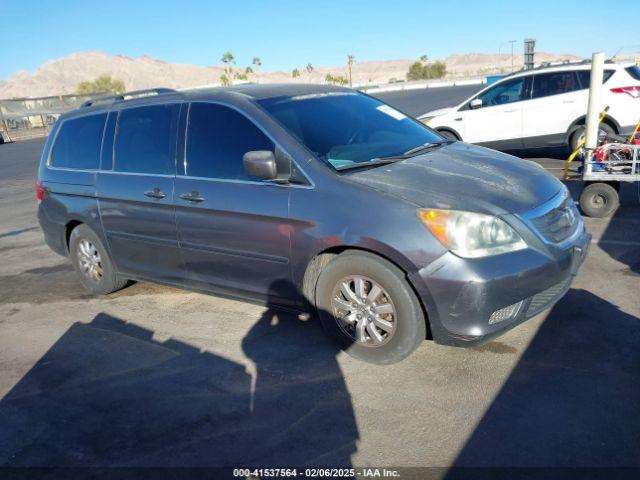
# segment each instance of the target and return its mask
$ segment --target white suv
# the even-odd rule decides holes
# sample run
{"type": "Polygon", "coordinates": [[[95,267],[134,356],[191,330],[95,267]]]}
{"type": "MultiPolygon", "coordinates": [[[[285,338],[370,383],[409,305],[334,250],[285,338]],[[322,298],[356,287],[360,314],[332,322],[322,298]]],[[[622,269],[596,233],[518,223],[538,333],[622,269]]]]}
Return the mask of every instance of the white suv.
{"type": "MultiPolygon", "coordinates": [[[[428,112],[418,118],[445,136],[502,150],[559,146],[568,145],[573,149],[583,136],[591,68],[590,62],[538,68],[514,73],[489,86],[457,106],[428,112]]],[[[621,64],[605,63],[602,105],[611,107],[600,128],[607,133],[630,134],[640,118],[640,68],[633,64],[621,64]]]]}

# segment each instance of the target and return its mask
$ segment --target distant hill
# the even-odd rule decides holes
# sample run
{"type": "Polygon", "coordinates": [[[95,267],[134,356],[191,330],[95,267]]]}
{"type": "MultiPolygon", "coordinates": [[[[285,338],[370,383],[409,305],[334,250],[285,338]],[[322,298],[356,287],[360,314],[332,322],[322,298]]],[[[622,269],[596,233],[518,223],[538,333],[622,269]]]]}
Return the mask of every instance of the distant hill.
{"type": "MultiPolygon", "coordinates": [[[[156,87],[185,88],[217,84],[224,69],[219,65],[205,67],[186,64],[172,63],[148,56],[133,58],[121,55],[111,55],[98,51],[74,53],[61,59],[46,62],[33,74],[21,71],[5,80],[0,80],[0,98],[34,97],[75,93],[78,84],[83,81],[92,80],[104,73],[123,80],[128,91],[156,87]]],[[[460,77],[481,75],[501,70],[511,71],[511,54],[493,54],[471,53],[462,55],[452,55],[444,59],[450,76],[460,77]]],[[[386,83],[391,79],[405,79],[408,68],[415,60],[393,60],[360,62],[356,61],[353,68],[353,84],[373,84],[386,83]]],[[[308,73],[302,64],[299,68],[301,75],[297,78],[292,78],[291,72],[261,70],[258,74],[249,75],[249,80],[262,83],[289,82],[323,83],[327,73],[347,76],[347,66],[319,67],[308,73]]],[[[536,54],[536,61],[580,60],[576,55],[559,55],[540,52],[536,54]]],[[[514,57],[516,70],[522,66],[522,54],[514,57]]],[[[237,65],[239,71],[245,66],[237,65]]]]}

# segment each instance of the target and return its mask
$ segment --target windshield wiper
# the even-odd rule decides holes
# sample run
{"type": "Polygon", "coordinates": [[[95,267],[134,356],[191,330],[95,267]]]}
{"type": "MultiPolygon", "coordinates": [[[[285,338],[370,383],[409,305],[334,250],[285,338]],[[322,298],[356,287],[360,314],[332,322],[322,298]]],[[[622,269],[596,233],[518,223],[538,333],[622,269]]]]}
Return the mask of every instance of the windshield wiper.
{"type": "Polygon", "coordinates": [[[339,171],[354,169],[372,166],[384,165],[396,162],[410,158],[431,149],[432,148],[441,146],[447,144],[452,143],[452,141],[443,141],[439,142],[428,142],[413,148],[402,154],[398,155],[383,157],[376,157],[364,162],[359,162],[335,168],[339,171]]]}
{"type": "Polygon", "coordinates": [[[336,171],[341,171],[368,167],[384,165],[392,163],[401,160],[401,158],[391,157],[387,157],[383,158],[374,158],[364,162],[358,162],[338,167],[336,167],[336,171]]]}
{"type": "Polygon", "coordinates": [[[455,142],[455,140],[444,140],[439,142],[428,142],[424,144],[420,145],[409,150],[402,155],[402,157],[407,158],[414,156],[432,148],[450,144],[455,142]]]}

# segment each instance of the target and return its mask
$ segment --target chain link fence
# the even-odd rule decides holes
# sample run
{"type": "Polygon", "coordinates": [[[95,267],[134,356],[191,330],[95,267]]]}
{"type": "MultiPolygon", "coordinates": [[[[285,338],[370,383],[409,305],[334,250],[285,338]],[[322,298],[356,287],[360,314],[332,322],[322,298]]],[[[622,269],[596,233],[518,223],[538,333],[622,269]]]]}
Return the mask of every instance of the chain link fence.
{"type": "Polygon", "coordinates": [[[44,136],[48,135],[51,128],[61,113],[78,108],[83,103],[97,95],[64,95],[58,96],[35,98],[25,98],[0,100],[0,132],[6,141],[13,141],[44,136]]]}

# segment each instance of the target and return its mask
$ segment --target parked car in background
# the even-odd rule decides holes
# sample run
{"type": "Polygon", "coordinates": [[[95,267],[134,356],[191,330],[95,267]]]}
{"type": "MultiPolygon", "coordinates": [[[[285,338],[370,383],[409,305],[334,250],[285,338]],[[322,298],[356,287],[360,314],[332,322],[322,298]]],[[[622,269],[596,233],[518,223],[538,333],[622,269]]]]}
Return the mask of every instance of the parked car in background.
{"type": "Polygon", "coordinates": [[[252,299],[278,307],[304,311],[316,310],[325,329],[353,356],[375,363],[393,363],[407,356],[428,337],[444,344],[467,346],[490,339],[546,309],[565,294],[585,256],[590,238],[564,184],[534,163],[459,142],[448,141],[418,121],[365,94],[339,87],[312,85],[243,85],[230,87],[97,102],[61,116],[53,128],[43,151],[37,179],[38,217],[48,246],[71,260],[84,287],[93,294],[106,294],[127,286],[128,280],[143,280],[252,299]]]}
{"type": "Polygon", "coordinates": [[[0,144],[3,144],[4,142],[4,138],[1,132],[0,133],[0,144]]]}
{"type": "MultiPolygon", "coordinates": [[[[584,135],[591,65],[585,62],[539,68],[514,73],[492,84],[455,107],[436,110],[426,113],[418,118],[448,138],[453,138],[501,150],[548,147],[569,146],[573,151],[584,135]]],[[[640,68],[634,64],[605,63],[602,105],[611,107],[600,128],[604,133],[630,134],[640,117],[640,68]]]]}

